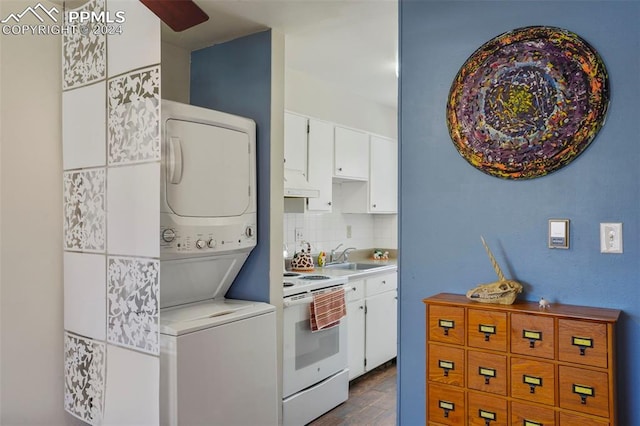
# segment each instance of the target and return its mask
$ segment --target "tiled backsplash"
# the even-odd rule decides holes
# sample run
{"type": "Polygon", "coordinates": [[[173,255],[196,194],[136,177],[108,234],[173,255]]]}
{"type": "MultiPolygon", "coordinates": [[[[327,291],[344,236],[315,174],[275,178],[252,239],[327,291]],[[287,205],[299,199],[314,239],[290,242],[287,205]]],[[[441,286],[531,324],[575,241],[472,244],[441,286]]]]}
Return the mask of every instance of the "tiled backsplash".
{"type": "Polygon", "coordinates": [[[328,252],[339,244],[343,244],[342,249],[349,247],[355,247],[359,249],[376,247],[385,248],[397,248],[397,215],[344,214],[341,210],[341,184],[333,184],[332,213],[316,213],[312,212],[300,213],[285,213],[283,225],[283,241],[287,245],[290,256],[301,248],[301,243],[296,241],[296,229],[302,230],[303,240],[309,242],[314,253],[321,251],[328,252]],[[351,229],[351,237],[347,238],[347,229],[350,225],[351,229]]]}

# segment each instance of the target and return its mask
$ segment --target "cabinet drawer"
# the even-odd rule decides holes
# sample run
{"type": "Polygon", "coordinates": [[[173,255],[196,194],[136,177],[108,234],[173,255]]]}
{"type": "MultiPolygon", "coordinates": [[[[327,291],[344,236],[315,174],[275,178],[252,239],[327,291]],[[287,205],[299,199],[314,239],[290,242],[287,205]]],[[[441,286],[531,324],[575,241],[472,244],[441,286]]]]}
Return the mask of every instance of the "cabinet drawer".
{"type": "Polygon", "coordinates": [[[441,306],[428,306],[429,328],[429,340],[455,344],[462,345],[465,343],[465,321],[464,308],[441,306]]]}
{"type": "Polygon", "coordinates": [[[551,405],[555,405],[555,367],[553,363],[513,357],[511,360],[511,396],[521,399],[544,404],[551,405]]]}
{"type": "Polygon", "coordinates": [[[501,398],[482,394],[469,393],[468,398],[468,405],[467,416],[469,425],[489,426],[508,425],[507,408],[507,401],[501,398]]]}
{"type": "Polygon", "coordinates": [[[515,401],[511,402],[511,424],[515,426],[549,426],[556,425],[555,412],[552,408],[544,408],[515,401]]]}
{"type": "Polygon", "coordinates": [[[365,296],[368,297],[373,295],[382,293],[388,291],[397,289],[397,275],[395,272],[393,273],[379,276],[366,279],[366,285],[365,296]]]}
{"type": "Polygon", "coordinates": [[[559,397],[560,407],[570,409],[581,412],[605,417],[609,417],[609,396],[608,377],[607,373],[566,366],[559,366],[559,397]]]}
{"type": "Polygon", "coordinates": [[[505,355],[470,351],[468,352],[467,373],[467,382],[469,388],[483,391],[501,395],[507,395],[507,361],[505,355]]]}
{"type": "Polygon", "coordinates": [[[606,324],[587,321],[562,319],[558,321],[559,355],[559,359],[563,361],[571,362],[607,368],[607,333],[606,324]]]}
{"type": "Polygon", "coordinates": [[[349,302],[363,299],[365,296],[365,283],[363,279],[359,281],[349,282],[346,287],[350,287],[354,290],[346,292],[346,301],[349,302]]]}
{"type": "Polygon", "coordinates": [[[474,309],[469,309],[468,314],[468,326],[467,330],[468,336],[468,345],[474,347],[502,351],[507,351],[507,320],[506,313],[476,310],[474,309]]]}
{"type": "Polygon", "coordinates": [[[452,347],[430,343],[428,347],[428,380],[457,386],[464,387],[464,351],[462,348],[452,347]]]}
{"type": "Polygon", "coordinates": [[[511,314],[511,352],[521,354],[550,359],[554,359],[554,318],[542,317],[524,314],[511,314]]]}
{"type": "Polygon", "coordinates": [[[428,388],[428,420],[435,423],[447,425],[460,425],[464,424],[465,412],[465,400],[464,391],[440,385],[430,384],[428,388]]]}
{"type": "Polygon", "coordinates": [[[559,418],[560,419],[559,424],[561,426],[583,426],[587,425],[602,426],[607,426],[611,424],[604,419],[600,420],[600,419],[589,418],[575,414],[563,412],[561,412],[559,418]]]}

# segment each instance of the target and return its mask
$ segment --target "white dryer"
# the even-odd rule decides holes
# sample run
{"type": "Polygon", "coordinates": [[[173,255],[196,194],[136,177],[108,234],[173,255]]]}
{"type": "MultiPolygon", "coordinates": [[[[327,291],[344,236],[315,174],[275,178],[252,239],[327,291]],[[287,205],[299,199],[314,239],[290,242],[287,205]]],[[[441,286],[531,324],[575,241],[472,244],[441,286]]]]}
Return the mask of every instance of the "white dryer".
{"type": "Polygon", "coordinates": [[[278,413],[275,307],[266,303],[225,299],[225,295],[257,241],[256,162],[255,123],[249,119],[203,108],[162,100],[161,239],[160,261],[161,385],[160,419],[162,425],[277,425],[278,413]]]}

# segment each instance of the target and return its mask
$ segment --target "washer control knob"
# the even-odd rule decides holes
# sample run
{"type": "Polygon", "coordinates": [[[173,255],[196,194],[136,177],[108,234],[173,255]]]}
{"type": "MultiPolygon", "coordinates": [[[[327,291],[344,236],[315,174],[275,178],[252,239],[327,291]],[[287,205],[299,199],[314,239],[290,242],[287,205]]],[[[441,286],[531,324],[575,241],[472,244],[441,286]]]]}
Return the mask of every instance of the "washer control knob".
{"type": "Polygon", "coordinates": [[[202,249],[206,247],[206,242],[204,240],[198,239],[196,242],[196,246],[198,249],[202,249]]]}
{"type": "Polygon", "coordinates": [[[174,230],[169,228],[162,231],[162,239],[166,242],[168,243],[173,241],[175,239],[176,235],[174,230]]]}
{"type": "Polygon", "coordinates": [[[247,228],[246,226],[245,233],[246,237],[250,238],[253,237],[254,237],[255,233],[254,229],[252,226],[248,226],[247,228]]]}
{"type": "Polygon", "coordinates": [[[214,248],[217,244],[217,241],[215,239],[211,239],[207,242],[207,246],[210,248],[214,248]]]}

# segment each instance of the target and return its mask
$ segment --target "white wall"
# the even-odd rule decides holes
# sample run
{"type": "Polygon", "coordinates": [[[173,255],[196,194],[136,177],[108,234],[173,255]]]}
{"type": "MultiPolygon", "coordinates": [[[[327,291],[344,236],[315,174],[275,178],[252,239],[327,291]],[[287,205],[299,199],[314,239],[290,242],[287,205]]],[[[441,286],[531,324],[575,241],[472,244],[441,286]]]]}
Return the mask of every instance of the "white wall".
{"type": "Polygon", "coordinates": [[[178,47],[166,42],[162,42],[161,47],[161,56],[162,60],[161,67],[161,92],[162,99],[167,99],[188,104],[190,97],[190,60],[191,52],[184,48],[178,47]]]}
{"type": "MultiPolygon", "coordinates": [[[[81,423],[67,415],[63,409],[63,320],[62,239],[61,62],[61,39],[56,36],[1,36],[0,65],[0,122],[1,220],[0,239],[1,349],[0,368],[1,410],[0,425],[60,425],[81,423]]],[[[4,1],[0,2],[0,16],[21,11],[34,3],[30,1],[4,1]]],[[[45,7],[53,7],[51,3],[43,1],[45,7]]]]}
{"type": "Polygon", "coordinates": [[[347,92],[328,82],[320,80],[309,74],[289,68],[285,68],[285,109],[302,114],[356,128],[396,139],[397,135],[397,113],[395,108],[373,102],[351,93],[347,92]]]}

